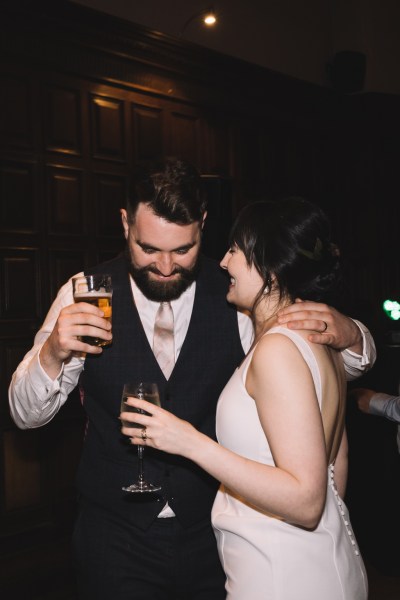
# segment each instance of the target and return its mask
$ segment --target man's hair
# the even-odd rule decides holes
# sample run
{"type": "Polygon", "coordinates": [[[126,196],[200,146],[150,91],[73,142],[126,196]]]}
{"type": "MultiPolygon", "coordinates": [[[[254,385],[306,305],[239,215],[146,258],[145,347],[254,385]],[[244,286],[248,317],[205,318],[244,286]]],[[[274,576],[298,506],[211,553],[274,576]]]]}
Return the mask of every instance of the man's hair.
{"type": "Polygon", "coordinates": [[[150,163],[146,163],[138,165],[133,175],[127,200],[127,210],[128,218],[131,223],[135,220],[135,215],[139,204],[144,203],[158,216],[170,222],[182,225],[186,225],[194,222],[201,221],[206,209],[206,200],[204,186],[200,175],[194,166],[187,162],[174,157],[170,157],[163,160],[150,163]]]}

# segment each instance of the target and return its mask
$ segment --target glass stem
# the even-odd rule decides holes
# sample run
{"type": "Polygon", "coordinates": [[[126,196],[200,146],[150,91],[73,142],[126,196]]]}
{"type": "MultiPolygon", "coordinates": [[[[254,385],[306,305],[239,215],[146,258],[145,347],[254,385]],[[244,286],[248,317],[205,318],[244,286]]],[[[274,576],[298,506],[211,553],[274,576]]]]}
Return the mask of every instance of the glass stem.
{"type": "Polygon", "coordinates": [[[138,445],[138,463],[139,477],[139,481],[143,483],[144,477],[143,464],[143,460],[144,446],[142,445],[138,445]]]}

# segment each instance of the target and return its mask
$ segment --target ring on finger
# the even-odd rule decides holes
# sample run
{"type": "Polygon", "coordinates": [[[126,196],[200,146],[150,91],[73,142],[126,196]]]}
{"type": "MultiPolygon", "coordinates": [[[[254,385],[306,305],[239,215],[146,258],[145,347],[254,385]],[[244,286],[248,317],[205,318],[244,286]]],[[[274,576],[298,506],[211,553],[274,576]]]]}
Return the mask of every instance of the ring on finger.
{"type": "Polygon", "coordinates": [[[141,435],[143,442],[146,442],[147,438],[147,429],[145,426],[141,431],[141,435]]]}
{"type": "Polygon", "coordinates": [[[326,332],[326,331],[328,327],[328,326],[327,322],[323,321],[324,325],[324,329],[320,332],[322,333],[326,332]]]}

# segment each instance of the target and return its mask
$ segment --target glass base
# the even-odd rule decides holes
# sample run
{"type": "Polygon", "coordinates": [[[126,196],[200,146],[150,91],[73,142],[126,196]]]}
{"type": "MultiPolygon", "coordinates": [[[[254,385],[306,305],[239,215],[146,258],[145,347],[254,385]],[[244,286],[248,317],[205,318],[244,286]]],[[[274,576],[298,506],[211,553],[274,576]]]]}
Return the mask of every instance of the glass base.
{"type": "Polygon", "coordinates": [[[122,490],[127,492],[134,493],[151,493],[159,491],[162,489],[161,486],[159,486],[149,483],[145,481],[140,481],[138,482],[122,488],[122,490]]]}

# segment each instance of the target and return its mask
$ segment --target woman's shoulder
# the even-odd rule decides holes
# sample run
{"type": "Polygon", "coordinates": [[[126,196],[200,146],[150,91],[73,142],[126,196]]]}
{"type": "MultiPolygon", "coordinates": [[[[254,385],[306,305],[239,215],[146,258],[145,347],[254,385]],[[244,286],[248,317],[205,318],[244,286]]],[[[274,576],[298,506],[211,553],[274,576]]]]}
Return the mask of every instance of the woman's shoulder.
{"type": "Polygon", "coordinates": [[[288,356],[298,354],[299,350],[299,346],[303,346],[307,345],[306,336],[301,333],[290,330],[285,326],[275,326],[262,335],[254,348],[253,357],[253,361],[264,360],[268,359],[268,364],[275,364],[280,361],[285,360],[288,356]]]}
{"type": "Polygon", "coordinates": [[[257,344],[260,348],[267,349],[267,351],[279,346],[290,348],[295,347],[306,347],[310,348],[315,345],[308,341],[308,336],[313,332],[309,330],[291,330],[285,325],[276,325],[264,333],[257,344]]]}

